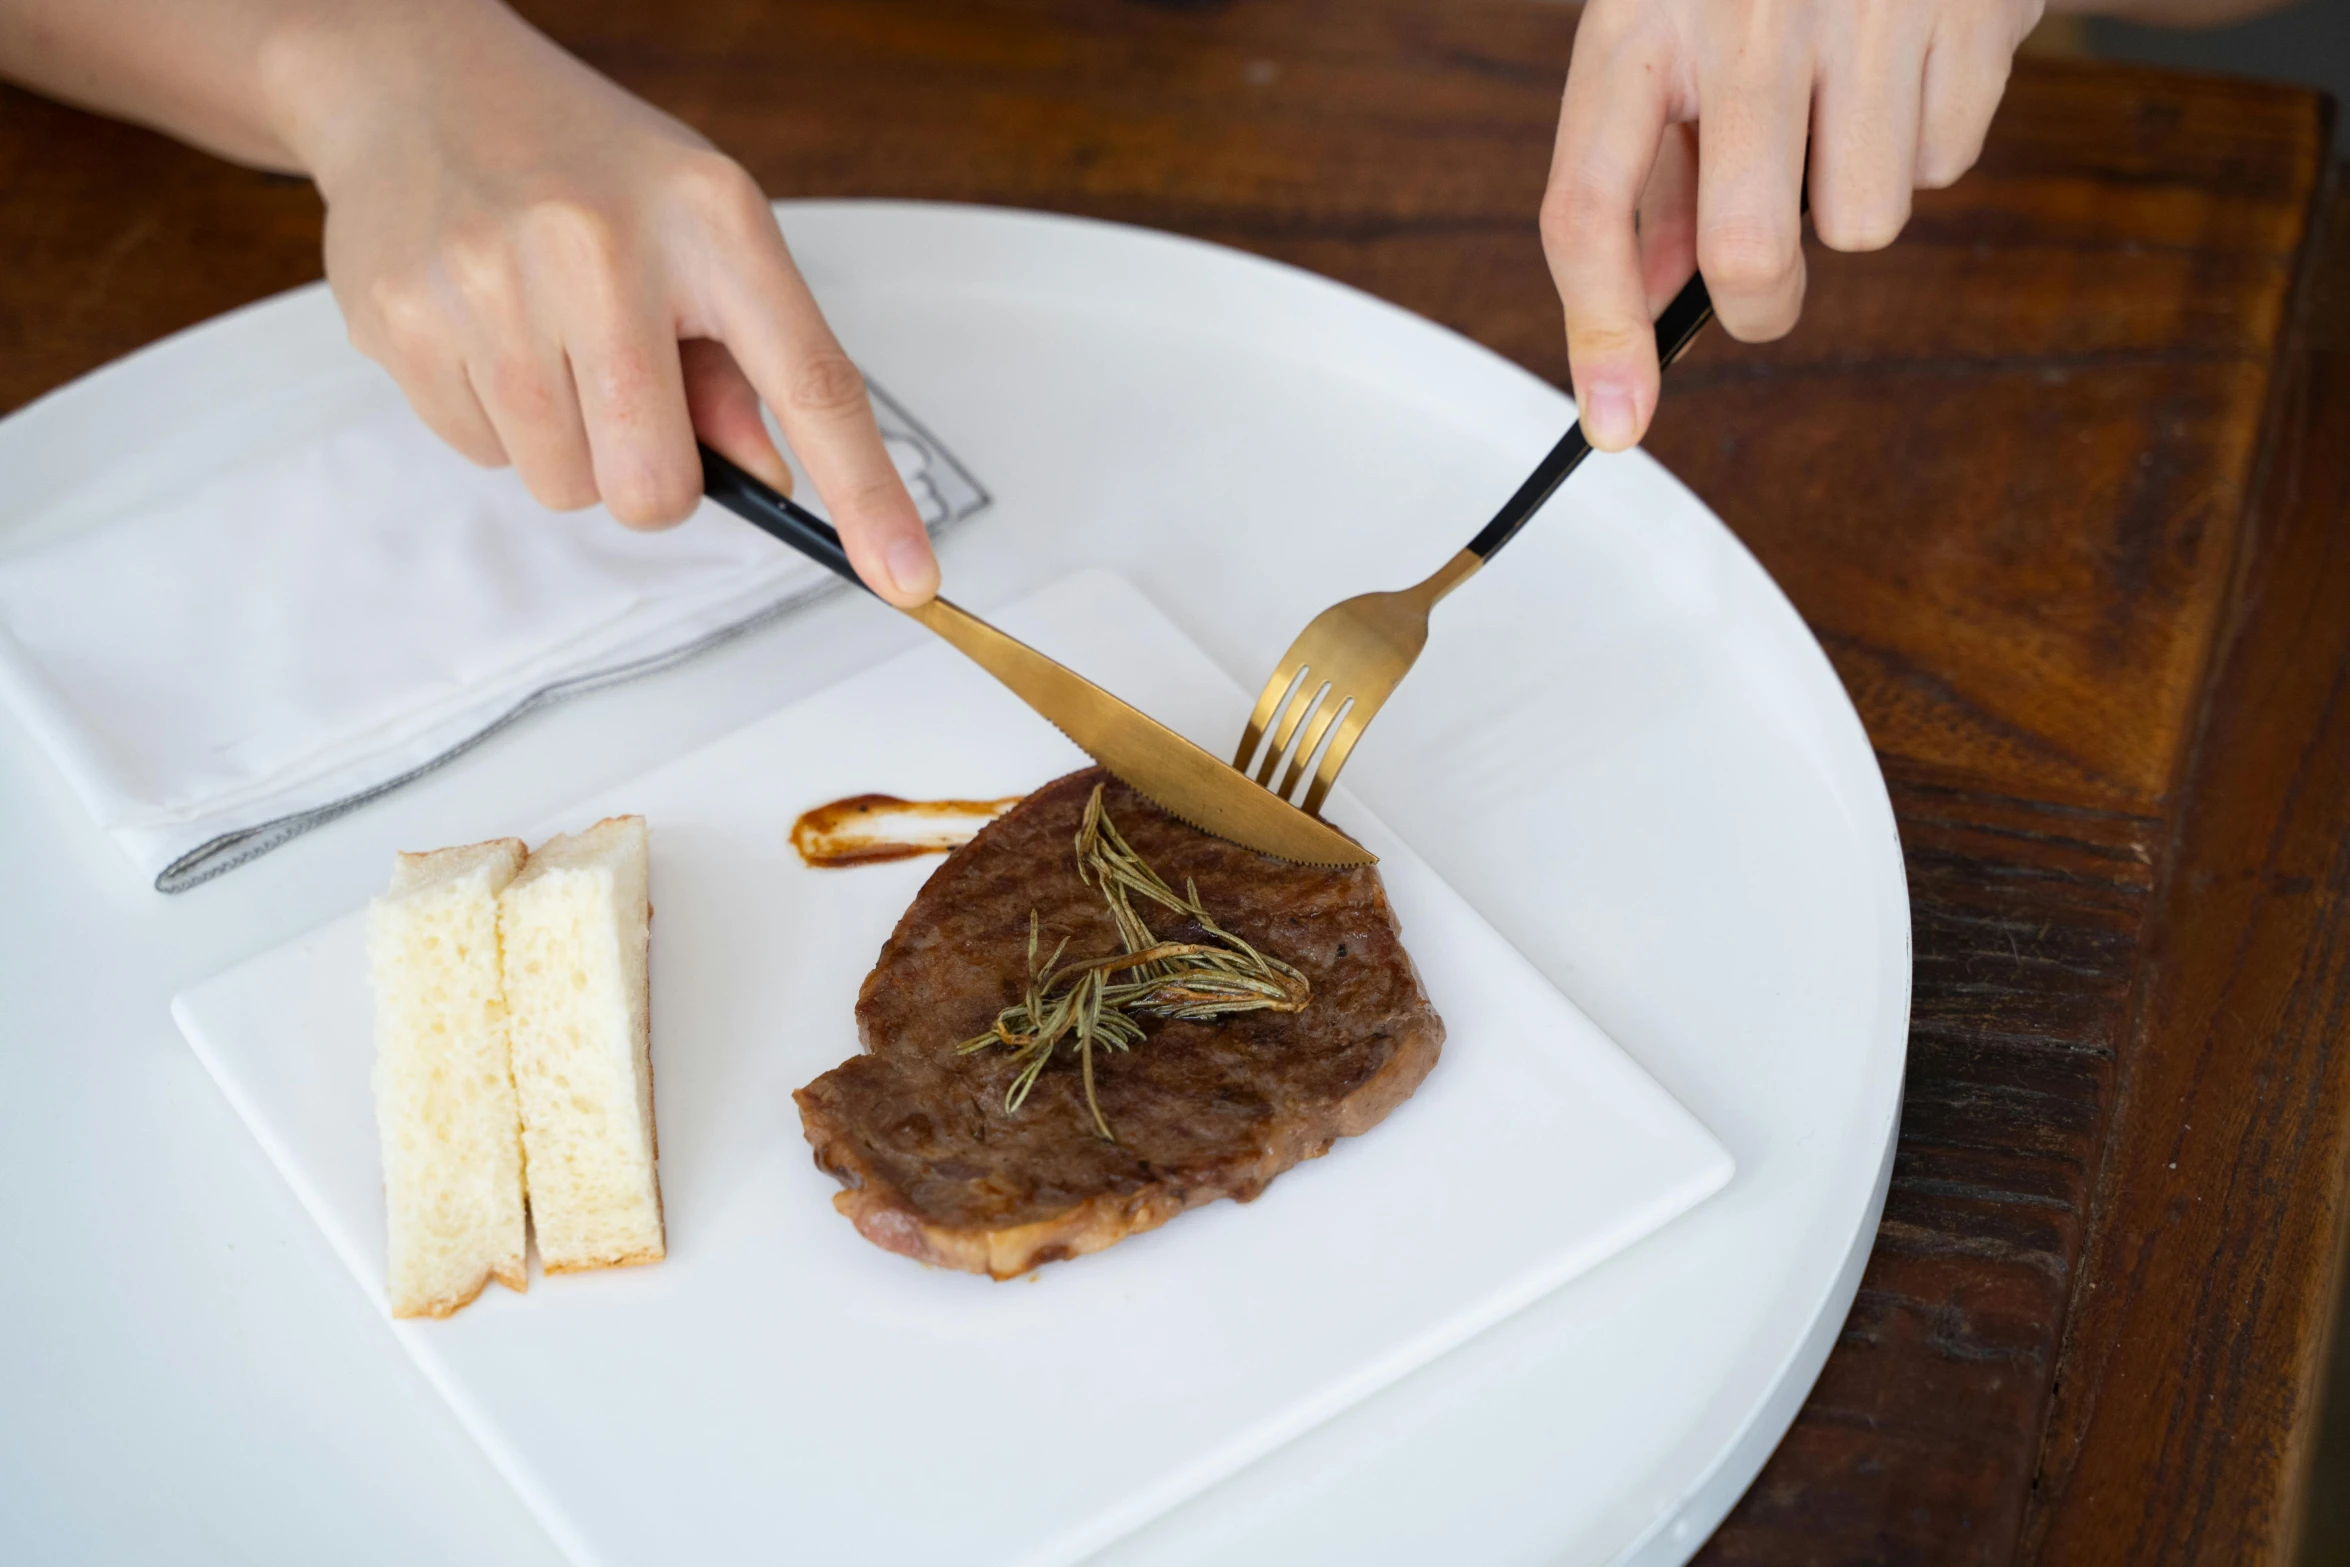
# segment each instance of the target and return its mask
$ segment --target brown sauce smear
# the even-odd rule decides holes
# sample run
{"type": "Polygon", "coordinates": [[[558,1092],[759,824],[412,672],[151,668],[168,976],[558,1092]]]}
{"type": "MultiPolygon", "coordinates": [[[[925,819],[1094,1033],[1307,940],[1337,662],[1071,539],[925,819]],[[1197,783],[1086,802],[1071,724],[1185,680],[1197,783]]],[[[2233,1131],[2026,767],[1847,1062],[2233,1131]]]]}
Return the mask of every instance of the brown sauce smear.
{"type": "Polygon", "coordinates": [[[948,800],[910,801],[886,794],[861,794],[829,802],[802,813],[793,826],[790,841],[805,863],[813,868],[838,868],[948,852],[970,840],[986,824],[1018,804],[1022,796],[991,800],[948,800]]]}

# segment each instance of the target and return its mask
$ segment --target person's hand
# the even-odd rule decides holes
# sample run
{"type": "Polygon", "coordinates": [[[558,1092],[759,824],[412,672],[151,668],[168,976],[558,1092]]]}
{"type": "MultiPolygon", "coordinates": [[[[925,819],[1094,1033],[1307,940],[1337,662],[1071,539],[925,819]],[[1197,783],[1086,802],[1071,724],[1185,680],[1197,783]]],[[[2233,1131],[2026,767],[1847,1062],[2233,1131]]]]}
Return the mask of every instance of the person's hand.
{"type": "Polygon", "coordinates": [[[559,510],[601,503],[628,525],[656,528],[683,520],[702,492],[695,436],[782,490],[791,479],[760,418],[762,395],[828,506],[861,577],[887,600],[908,607],[934,595],[939,577],[923,526],[881,440],[860,376],[820,314],[753,179],[694,132],[597,75],[500,8],[460,0],[379,8],[375,31],[319,30],[287,41],[269,67],[296,111],[285,136],[327,200],[326,268],[355,346],[391,371],[424,421],[458,451],[485,465],[513,464],[537,500],[559,510]]]}
{"type": "Polygon", "coordinates": [[[1765,341],[1787,333],[1800,314],[1805,284],[1799,205],[1807,174],[1812,223],[1823,244],[1862,252],[1887,246],[1908,221],[1912,189],[1948,186],[1976,161],[2018,45],[2040,16],[2043,0],[1589,0],[1576,37],[1541,224],[1546,255],[1563,303],[1574,393],[1586,435],[1598,450],[1622,450],[1642,438],[1656,409],[1660,383],[1651,322],[1695,269],[1702,272],[1722,327],[1740,340],[1765,341]]]}

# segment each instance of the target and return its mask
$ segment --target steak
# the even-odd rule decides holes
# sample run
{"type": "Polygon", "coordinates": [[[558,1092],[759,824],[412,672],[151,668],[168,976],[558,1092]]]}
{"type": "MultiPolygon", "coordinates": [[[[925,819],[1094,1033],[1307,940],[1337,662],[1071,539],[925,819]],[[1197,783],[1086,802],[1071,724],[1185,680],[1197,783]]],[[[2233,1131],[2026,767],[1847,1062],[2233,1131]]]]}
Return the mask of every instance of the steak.
{"type": "MultiPolygon", "coordinates": [[[[1005,1278],[1105,1247],[1218,1197],[1250,1201],[1280,1172],[1374,1126],[1412,1093],[1436,1062],[1444,1032],[1406,952],[1377,870],[1306,867],[1263,855],[1196,830],[1097,768],[1049,783],[954,852],[927,881],[886,942],[856,1004],[861,1053],[794,1094],[818,1165],[844,1183],[834,1203],[872,1243],[927,1263],[1005,1278]],[[1301,1012],[1249,1012],[1212,1021],[1157,1021],[1130,1051],[1094,1051],[1095,1090],[1115,1141],[1097,1135],[1072,1042],[1057,1050],[1016,1112],[1004,1104],[1018,1067],[1006,1048],[957,1053],[1025,995],[1032,910],[1047,954],[1066,936],[1069,960],[1119,953],[1120,939],[1100,890],[1079,880],[1073,844],[1091,792],[1100,784],[1107,813],[1135,850],[1177,890],[1195,881],[1200,903],[1222,927],[1305,974],[1312,996],[1301,1012]]],[[[1197,940],[1198,928],[1155,907],[1148,914],[1161,941],[1197,940]]]]}

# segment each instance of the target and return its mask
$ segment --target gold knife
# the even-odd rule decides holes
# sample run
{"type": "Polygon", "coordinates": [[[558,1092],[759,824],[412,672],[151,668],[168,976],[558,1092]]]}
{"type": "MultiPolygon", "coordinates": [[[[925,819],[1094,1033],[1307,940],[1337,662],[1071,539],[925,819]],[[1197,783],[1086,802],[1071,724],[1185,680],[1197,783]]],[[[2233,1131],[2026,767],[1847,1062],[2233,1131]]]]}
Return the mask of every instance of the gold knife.
{"type": "MultiPolygon", "coordinates": [[[[1377,857],[1317,817],[1308,814],[1109,692],[941,597],[906,613],[971,658],[1113,774],[1191,825],[1252,849],[1298,863],[1350,866],[1374,863],[1377,857]]],[[[718,503],[861,587],[834,528],[705,446],[701,449],[706,493],[718,503]]]]}

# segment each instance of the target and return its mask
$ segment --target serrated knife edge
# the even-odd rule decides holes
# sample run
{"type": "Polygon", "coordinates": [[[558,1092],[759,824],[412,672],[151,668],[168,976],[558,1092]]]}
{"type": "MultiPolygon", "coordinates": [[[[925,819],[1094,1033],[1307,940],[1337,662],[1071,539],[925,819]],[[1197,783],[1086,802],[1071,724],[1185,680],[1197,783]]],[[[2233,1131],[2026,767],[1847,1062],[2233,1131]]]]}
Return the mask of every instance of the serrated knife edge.
{"type": "Polygon", "coordinates": [[[1301,863],[1345,867],[1374,864],[1377,857],[1328,823],[1297,808],[1174,731],[1099,686],[942,597],[905,612],[972,659],[1114,775],[1194,827],[1273,856],[1301,863]]]}

